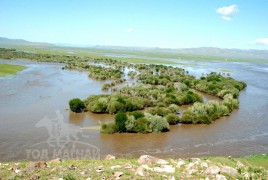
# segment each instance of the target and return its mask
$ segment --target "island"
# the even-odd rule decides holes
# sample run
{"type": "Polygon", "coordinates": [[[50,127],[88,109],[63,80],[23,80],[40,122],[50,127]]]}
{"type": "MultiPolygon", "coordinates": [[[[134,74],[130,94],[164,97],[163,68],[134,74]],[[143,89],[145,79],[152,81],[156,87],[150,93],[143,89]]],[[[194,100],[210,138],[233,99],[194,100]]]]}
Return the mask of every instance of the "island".
{"type": "Polygon", "coordinates": [[[223,116],[227,116],[235,109],[239,109],[239,93],[246,87],[246,83],[234,79],[227,73],[221,73],[213,72],[203,75],[199,78],[192,75],[184,69],[174,66],[159,64],[136,64],[109,58],[96,58],[88,56],[66,55],[39,53],[33,53],[4,48],[0,50],[0,57],[6,59],[16,59],[21,58],[44,62],[52,62],[65,63],[63,70],[72,69],[70,70],[88,71],[88,76],[97,80],[108,82],[103,84],[102,90],[107,92],[103,94],[92,95],[85,99],[81,100],[75,97],[69,101],[70,109],[74,112],[79,113],[85,111],[90,111],[94,113],[104,113],[115,114],[115,119],[113,123],[101,123],[101,132],[110,134],[115,133],[140,133],[163,132],[169,131],[170,126],[178,123],[189,124],[209,124],[223,116]],[[206,93],[217,97],[221,99],[220,101],[213,101],[203,102],[203,98],[201,93],[206,93]],[[179,105],[192,105],[186,110],[180,113],[179,105]]]}

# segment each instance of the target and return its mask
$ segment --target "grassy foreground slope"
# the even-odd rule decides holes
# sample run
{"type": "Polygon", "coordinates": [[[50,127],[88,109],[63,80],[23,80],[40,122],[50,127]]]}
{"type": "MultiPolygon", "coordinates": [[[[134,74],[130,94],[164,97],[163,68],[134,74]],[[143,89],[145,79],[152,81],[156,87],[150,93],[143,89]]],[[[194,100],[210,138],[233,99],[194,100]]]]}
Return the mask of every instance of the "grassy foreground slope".
{"type": "Polygon", "coordinates": [[[110,158],[109,160],[70,160],[62,161],[54,160],[46,162],[42,161],[36,162],[0,163],[0,177],[4,179],[64,179],[68,180],[77,179],[203,179],[207,178],[212,179],[267,179],[268,161],[268,155],[254,155],[241,158],[223,157],[196,158],[184,159],[153,159],[149,162],[146,158],[141,161],[142,158],[138,159],[125,158],[117,159],[110,158]]]}
{"type": "Polygon", "coordinates": [[[26,68],[25,67],[25,66],[16,65],[6,64],[0,64],[0,77],[8,75],[12,75],[15,74],[20,71],[26,68]]]}

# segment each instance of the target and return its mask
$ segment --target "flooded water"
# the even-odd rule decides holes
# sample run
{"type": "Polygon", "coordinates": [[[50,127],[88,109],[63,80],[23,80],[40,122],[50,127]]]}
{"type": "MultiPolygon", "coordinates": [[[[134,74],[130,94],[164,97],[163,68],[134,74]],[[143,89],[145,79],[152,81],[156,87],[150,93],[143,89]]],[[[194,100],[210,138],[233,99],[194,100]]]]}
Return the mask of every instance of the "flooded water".
{"type": "MultiPolygon", "coordinates": [[[[210,125],[179,125],[171,126],[171,131],[166,133],[138,134],[116,134],[110,135],[104,134],[100,134],[98,127],[101,122],[107,122],[113,120],[113,115],[105,115],[95,114],[88,112],[77,114],[69,112],[68,107],[68,101],[75,97],[83,99],[92,94],[98,94],[103,93],[101,89],[103,82],[96,81],[88,78],[87,73],[85,72],[62,70],[62,64],[48,63],[40,63],[22,60],[12,61],[0,60],[0,63],[24,64],[28,68],[20,72],[15,76],[11,76],[0,78],[0,161],[23,160],[35,159],[27,153],[27,150],[37,148],[37,144],[44,142],[41,148],[54,148],[53,144],[49,144],[49,140],[57,135],[52,132],[61,134],[65,141],[74,142],[83,142],[84,144],[91,145],[98,149],[101,156],[108,154],[113,154],[117,156],[125,156],[136,157],[142,154],[149,154],[161,157],[196,157],[201,156],[224,155],[240,156],[245,155],[268,152],[268,95],[267,91],[268,87],[268,64],[246,63],[216,62],[195,62],[196,66],[192,67],[188,67],[180,66],[196,76],[213,71],[228,71],[234,78],[244,81],[248,84],[247,88],[240,93],[240,109],[235,111],[228,117],[224,117],[216,121],[210,125]],[[57,126],[49,126],[57,121],[57,126]],[[52,131],[54,128],[59,128],[55,131],[52,131]],[[66,140],[67,135],[71,137],[66,140]]],[[[69,149],[74,148],[68,144],[64,144],[61,149],[69,149]]],[[[82,149],[81,143],[75,147],[82,149]]],[[[214,97],[206,96],[207,100],[214,97]]]]}

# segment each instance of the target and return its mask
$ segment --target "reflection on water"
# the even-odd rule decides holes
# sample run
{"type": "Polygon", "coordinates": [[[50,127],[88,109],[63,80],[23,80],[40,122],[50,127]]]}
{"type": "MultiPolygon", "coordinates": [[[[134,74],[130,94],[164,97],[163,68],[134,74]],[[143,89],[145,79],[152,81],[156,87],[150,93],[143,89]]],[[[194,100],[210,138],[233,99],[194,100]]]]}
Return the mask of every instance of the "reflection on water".
{"type": "MultiPolygon", "coordinates": [[[[235,111],[228,117],[224,117],[210,125],[176,125],[171,127],[171,131],[166,133],[138,134],[117,134],[111,135],[101,134],[95,128],[88,130],[82,129],[83,136],[78,136],[79,140],[95,146],[99,148],[102,156],[108,154],[114,154],[118,156],[137,156],[148,153],[162,157],[185,157],[219,155],[232,155],[234,156],[268,152],[268,116],[267,112],[268,106],[268,96],[267,91],[268,87],[267,78],[268,80],[267,64],[248,63],[212,62],[200,62],[196,61],[194,67],[179,66],[189,71],[192,74],[198,76],[211,71],[220,71],[223,69],[230,71],[231,76],[235,78],[246,82],[248,86],[240,95],[240,109],[235,111]]],[[[77,97],[83,99],[92,94],[102,94],[101,87],[104,82],[101,82],[89,79],[86,72],[61,70],[62,64],[50,63],[40,63],[28,61],[10,61],[0,60],[0,63],[13,63],[26,65],[28,68],[17,74],[17,76],[11,76],[0,79],[0,160],[23,160],[27,159],[25,152],[26,149],[37,143],[46,141],[49,136],[46,128],[36,126],[37,122],[46,117],[53,119],[56,115],[54,111],[59,110],[63,117],[64,123],[70,124],[69,129],[70,134],[75,128],[92,127],[100,126],[100,122],[108,122],[113,120],[114,115],[102,114],[96,114],[88,112],[77,114],[68,111],[68,101],[72,98],[77,97]]],[[[205,96],[205,100],[210,99],[219,100],[212,96],[205,96]]],[[[180,110],[184,110],[188,106],[182,106],[180,110]]]]}

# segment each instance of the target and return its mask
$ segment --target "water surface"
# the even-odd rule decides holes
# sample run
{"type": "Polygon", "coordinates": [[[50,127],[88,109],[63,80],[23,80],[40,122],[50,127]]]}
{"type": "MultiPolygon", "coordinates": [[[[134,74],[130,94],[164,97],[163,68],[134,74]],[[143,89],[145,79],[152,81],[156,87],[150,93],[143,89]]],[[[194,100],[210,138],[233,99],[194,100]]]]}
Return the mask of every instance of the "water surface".
{"type": "MultiPolygon", "coordinates": [[[[208,73],[212,71],[217,71],[228,70],[232,77],[244,81],[248,84],[247,88],[240,93],[240,109],[233,111],[229,117],[224,117],[216,121],[210,125],[176,125],[171,127],[171,131],[166,133],[136,134],[116,134],[112,135],[100,134],[98,130],[94,129],[88,130],[80,130],[81,134],[77,135],[78,140],[95,146],[100,149],[101,156],[108,154],[113,154],[117,156],[132,156],[136,157],[142,154],[149,154],[164,157],[196,157],[201,156],[224,155],[240,156],[245,155],[268,152],[268,95],[267,91],[268,87],[268,64],[248,63],[214,62],[200,62],[196,61],[194,67],[179,66],[188,70],[193,75],[199,76],[203,73],[208,73]]],[[[104,82],[89,79],[86,72],[62,70],[62,64],[50,63],[43,63],[21,60],[11,61],[1,60],[0,63],[8,63],[27,65],[27,69],[20,72],[15,76],[10,76],[0,79],[0,161],[21,160],[29,160],[26,154],[26,150],[38,143],[47,141],[50,134],[47,128],[43,126],[37,127],[38,122],[46,117],[51,120],[56,118],[56,111],[60,112],[63,117],[62,125],[68,124],[68,133],[72,134],[76,130],[85,127],[94,127],[99,126],[100,122],[107,122],[112,120],[114,116],[105,114],[101,115],[88,112],[80,114],[71,113],[68,109],[68,101],[72,98],[77,97],[83,99],[92,94],[102,94],[101,87],[104,82]]],[[[205,96],[209,99],[213,99],[213,97],[205,96]]],[[[52,123],[47,120],[47,124],[52,123]]],[[[66,146],[67,149],[72,147],[66,146]]]]}

